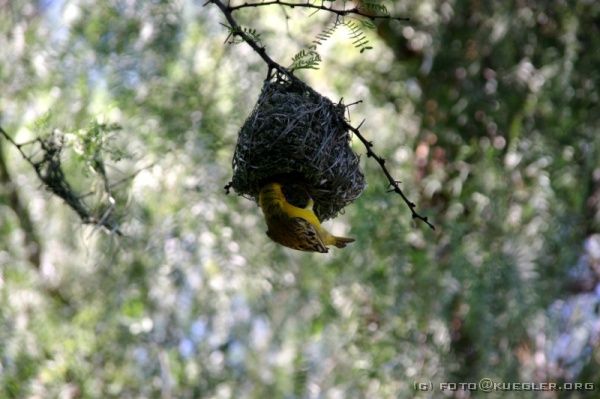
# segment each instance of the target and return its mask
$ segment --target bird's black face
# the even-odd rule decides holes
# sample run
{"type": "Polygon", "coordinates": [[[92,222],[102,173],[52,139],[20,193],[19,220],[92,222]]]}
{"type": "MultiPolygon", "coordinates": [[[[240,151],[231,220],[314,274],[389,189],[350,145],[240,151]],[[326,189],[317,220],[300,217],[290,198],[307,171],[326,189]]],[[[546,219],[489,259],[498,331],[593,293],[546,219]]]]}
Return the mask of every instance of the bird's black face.
{"type": "Polygon", "coordinates": [[[290,204],[300,208],[304,208],[307,206],[310,199],[310,195],[307,189],[309,185],[301,174],[294,172],[290,172],[286,173],[279,173],[263,180],[260,185],[261,187],[265,186],[269,183],[276,183],[280,185],[286,199],[290,204]]]}
{"type": "Polygon", "coordinates": [[[290,204],[299,208],[305,208],[308,204],[311,198],[308,192],[303,184],[297,183],[285,183],[281,185],[282,187],[282,191],[286,199],[290,204]]]}

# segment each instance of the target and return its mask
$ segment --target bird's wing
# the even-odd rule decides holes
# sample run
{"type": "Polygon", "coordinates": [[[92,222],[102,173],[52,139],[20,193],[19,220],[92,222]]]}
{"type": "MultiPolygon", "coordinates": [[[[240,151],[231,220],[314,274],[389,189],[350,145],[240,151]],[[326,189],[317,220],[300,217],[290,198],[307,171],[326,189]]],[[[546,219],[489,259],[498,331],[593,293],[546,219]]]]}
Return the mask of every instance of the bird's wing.
{"type": "Polygon", "coordinates": [[[300,218],[293,218],[293,224],[292,224],[294,232],[299,238],[298,249],[306,251],[313,251],[323,253],[327,253],[328,249],[323,242],[315,227],[310,223],[304,219],[300,218]]]}

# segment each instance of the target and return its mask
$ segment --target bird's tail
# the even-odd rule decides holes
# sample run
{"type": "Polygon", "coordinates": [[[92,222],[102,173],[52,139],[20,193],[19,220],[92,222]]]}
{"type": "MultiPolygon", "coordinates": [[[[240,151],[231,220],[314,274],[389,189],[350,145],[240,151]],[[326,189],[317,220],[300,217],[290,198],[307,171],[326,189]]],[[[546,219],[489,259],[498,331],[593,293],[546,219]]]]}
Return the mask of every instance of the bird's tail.
{"type": "Polygon", "coordinates": [[[333,244],[334,245],[338,248],[342,248],[346,247],[347,244],[355,241],[356,240],[354,238],[342,237],[333,236],[334,240],[335,240],[333,244]]]}

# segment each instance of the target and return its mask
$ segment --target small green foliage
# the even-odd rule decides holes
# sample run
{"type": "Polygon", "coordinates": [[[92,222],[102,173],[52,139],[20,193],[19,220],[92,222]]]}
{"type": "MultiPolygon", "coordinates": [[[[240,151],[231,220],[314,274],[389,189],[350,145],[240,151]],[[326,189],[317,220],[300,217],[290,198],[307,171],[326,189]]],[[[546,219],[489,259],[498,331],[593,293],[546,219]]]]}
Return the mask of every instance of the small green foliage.
{"type": "Polygon", "coordinates": [[[299,69],[318,69],[318,66],[321,61],[321,57],[316,50],[316,45],[310,45],[307,49],[303,49],[292,57],[292,63],[289,68],[292,72],[299,69]]]}
{"type": "Polygon", "coordinates": [[[369,14],[381,16],[389,16],[389,12],[387,8],[378,0],[364,0],[359,2],[358,9],[362,12],[369,14]]]}
{"type": "Polygon", "coordinates": [[[358,23],[352,20],[345,23],[344,25],[351,31],[349,36],[352,41],[353,46],[358,49],[361,53],[369,49],[372,49],[372,47],[367,45],[369,42],[362,28],[364,25],[358,23]]]}
{"type": "Polygon", "coordinates": [[[244,42],[241,36],[246,35],[250,37],[253,41],[262,46],[262,40],[257,30],[252,28],[244,27],[232,27],[226,24],[220,24],[225,27],[229,30],[229,34],[227,40],[228,44],[236,44],[244,42]]]}
{"type": "Polygon", "coordinates": [[[321,61],[321,57],[316,50],[317,47],[330,38],[341,24],[339,20],[336,20],[333,25],[327,27],[321,31],[307,48],[302,50],[293,56],[291,66],[288,68],[293,71],[300,69],[318,69],[318,66],[321,61]]]}
{"type": "Polygon", "coordinates": [[[33,125],[33,129],[36,131],[47,131],[50,124],[50,122],[52,118],[52,113],[49,111],[43,114],[39,117],[34,120],[33,125]]]}
{"type": "Polygon", "coordinates": [[[246,34],[250,36],[254,41],[262,45],[262,41],[260,35],[256,30],[256,29],[244,27],[242,27],[242,31],[246,34]]]}
{"type": "Polygon", "coordinates": [[[331,37],[335,32],[339,26],[343,24],[343,23],[338,20],[336,20],[332,26],[326,28],[317,35],[313,42],[316,45],[320,45],[331,37]]]}
{"type": "Polygon", "coordinates": [[[114,144],[115,138],[114,133],[121,130],[121,126],[117,124],[112,124],[100,123],[94,120],[87,129],[82,129],[69,136],[72,140],[73,148],[79,160],[85,163],[87,170],[105,176],[104,161],[104,155],[108,155],[111,161],[117,162],[127,157],[126,152],[114,144]]]}
{"type": "Polygon", "coordinates": [[[321,58],[316,50],[317,46],[321,45],[330,38],[337,30],[341,26],[346,27],[350,32],[349,37],[352,41],[354,47],[358,49],[361,53],[374,47],[368,45],[369,42],[363,30],[365,28],[370,29],[374,29],[375,25],[367,19],[347,19],[337,18],[333,24],[325,28],[316,36],[311,45],[294,55],[292,59],[292,63],[289,68],[293,71],[300,69],[318,69],[321,58]]]}
{"type": "Polygon", "coordinates": [[[371,21],[367,19],[360,19],[358,20],[357,20],[363,27],[368,29],[373,30],[376,28],[375,24],[371,21]]]}

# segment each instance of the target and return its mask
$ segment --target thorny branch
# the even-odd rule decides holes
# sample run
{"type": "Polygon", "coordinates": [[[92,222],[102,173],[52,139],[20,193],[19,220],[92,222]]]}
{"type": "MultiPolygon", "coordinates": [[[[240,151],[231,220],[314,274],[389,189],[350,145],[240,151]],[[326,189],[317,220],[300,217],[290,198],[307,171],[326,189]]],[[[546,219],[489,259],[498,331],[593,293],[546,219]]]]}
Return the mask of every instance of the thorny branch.
{"type": "MultiPolygon", "coordinates": [[[[288,70],[276,62],[267,55],[265,48],[258,43],[251,37],[242,30],[240,26],[234,18],[232,12],[238,9],[249,7],[254,7],[273,4],[277,4],[292,7],[292,3],[288,3],[278,0],[261,3],[248,3],[238,6],[227,6],[220,0],[208,0],[205,5],[212,3],[216,5],[221,11],[229,23],[231,28],[231,34],[239,37],[255,50],[260,57],[265,61],[268,67],[268,78],[274,69],[292,80],[301,81],[288,70]]],[[[367,157],[373,158],[379,165],[389,182],[390,191],[398,194],[410,209],[412,218],[420,220],[426,224],[435,231],[434,225],[429,222],[428,218],[420,214],[415,210],[416,206],[403,192],[399,186],[399,181],[392,176],[385,164],[385,159],[374,152],[372,148],[374,144],[365,138],[359,130],[362,125],[355,127],[347,123],[347,128],[356,135],[366,148],[367,153],[367,157]]],[[[358,9],[336,10],[323,6],[316,5],[309,3],[293,4],[296,7],[303,7],[319,9],[335,13],[344,12],[344,15],[351,13],[362,15],[364,14],[357,13],[358,9]]],[[[231,187],[231,183],[225,186],[225,189],[228,194],[231,187]]],[[[374,17],[370,15],[363,15],[372,18],[374,17]]]]}
{"type": "Polygon", "coordinates": [[[373,142],[367,140],[359,130],[360,127],[364,121],[357,127],[354,127],[348,123],[346,125],[350,131],[352,131],[359,139],[365,147],[367,152],[367,157],[373,158],[379,165],[389,182],[390,192],[394,192],[400,195],[411,211],[412,217],[414,219],[418,219],[422,221],[435,231],[434,225],[429,222],[427,217],[420,215],[415,209],[417,205],[408,199],[399,186],[399,181],[395,180],[385,165],[385,159],[377,154],[372,150],[373,142]]]}
{"type": "Polygon", "coordinates": [[[292,78],[292,74],[284,67],[280,65],[267,55],[265,47],[258,43],[244,31],[233,17],[230,7],[225,5],[219,0],[208,0],[204,5],[211,3],[215,4],[223,13],[230,25],[232,34],[241,38],[264,60],[268,67],[268,77],[270,77],[273,70],[275,70],[291,78],[292,78]]]}
{"type": "Polygon", "coordinates": [[[293,8],[307,8],[319,11],[320,10],[330,12],[339,16],[355,15],[371,19],[371,20],[384,19],[402,21],[407,21],[411,19],[404,17],[397,17],[386,15],[375,15],[365,11],[358,6],[346,9],[338,9],[320,4],[314,4],[309,2],[299,3],[295,3],[278,0],[273,0],[271,1],[266,1],[259,3],[244,3],[240,5],[227,7],[230,11],[234,11],[245,8],[276,5],[293,8]]]}

